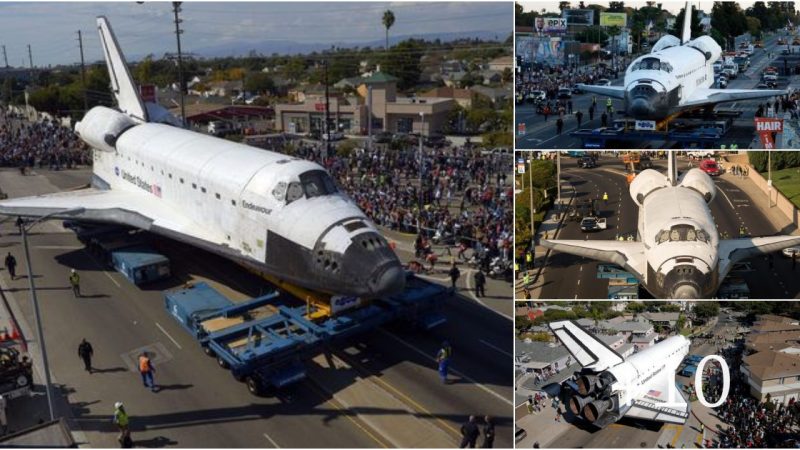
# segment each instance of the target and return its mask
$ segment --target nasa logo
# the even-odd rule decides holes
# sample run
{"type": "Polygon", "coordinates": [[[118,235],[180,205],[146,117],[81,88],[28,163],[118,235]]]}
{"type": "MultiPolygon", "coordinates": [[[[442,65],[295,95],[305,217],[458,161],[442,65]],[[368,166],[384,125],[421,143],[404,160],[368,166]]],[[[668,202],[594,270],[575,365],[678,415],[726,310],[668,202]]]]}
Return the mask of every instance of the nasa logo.
{"type": "Polygon", "coordinates": [[[656,122],[654,121],[642,120],[637,120],[635,123],[635,130],[648,131],[652,131],[656,129],[656,122]]]}
{"type": "Polygon", "coordinates": [[[116,176],[119,176],[120,174],[120,170],[118,166],[115,166],[115,169],[114,169],[116,176]]]}

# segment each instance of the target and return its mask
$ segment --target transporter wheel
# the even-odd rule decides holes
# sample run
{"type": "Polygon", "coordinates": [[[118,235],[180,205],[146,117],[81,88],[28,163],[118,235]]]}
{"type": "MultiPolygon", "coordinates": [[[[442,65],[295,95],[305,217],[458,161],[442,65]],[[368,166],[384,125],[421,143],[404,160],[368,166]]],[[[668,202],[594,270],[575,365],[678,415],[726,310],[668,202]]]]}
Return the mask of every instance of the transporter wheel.
{"type": "Polygon", "coordinates": [[[235,380],[239,382],[245,382],[248,377],[244,375],[232,372],[232,375],[235,380]]]}
{"type": "Polygon", "coordinates": [[[228,369],[229,367],[228,363],[221,358],[218,355],[216,359],[219,366],[224,369],[228,369]]]}
{"type": "Polygon", "coordinates": [[[206,346],[202,348],[204,352],[207,356],[214,357],[217,355],[215,353],[210,347],[206,346]]]}
{"type": "Polygon", "coordinates": [[[252,395],[257,396],[262,396],[263,388],[260,382],[259,382],[252,376],[247,376],[245,380],[248,390],[252,395]]]}

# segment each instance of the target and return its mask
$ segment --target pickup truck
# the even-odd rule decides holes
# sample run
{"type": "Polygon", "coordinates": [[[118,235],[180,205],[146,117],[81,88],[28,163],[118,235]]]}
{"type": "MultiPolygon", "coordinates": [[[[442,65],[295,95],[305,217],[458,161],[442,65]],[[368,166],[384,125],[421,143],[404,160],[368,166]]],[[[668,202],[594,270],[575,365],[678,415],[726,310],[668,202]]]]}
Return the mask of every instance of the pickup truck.
{"type": "Polygon", "coordinates": [[[581,222],[580,227],[582,231],[598,231],[607,229],[607,222],[605,218],[600,218],[589,216],[591,217],[585,217],[581,222]]]}

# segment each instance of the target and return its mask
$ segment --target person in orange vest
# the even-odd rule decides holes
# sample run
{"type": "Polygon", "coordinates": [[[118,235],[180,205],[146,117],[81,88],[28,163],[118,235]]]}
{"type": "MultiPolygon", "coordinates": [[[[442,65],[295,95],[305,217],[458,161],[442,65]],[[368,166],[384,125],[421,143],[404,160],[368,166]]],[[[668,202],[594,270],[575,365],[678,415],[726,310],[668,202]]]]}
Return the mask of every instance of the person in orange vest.
{"type": "Polygon", "coordinates": [[[143,351],[139,357],[139,369],[142,379],[144,387],[149,387],[151,391],[156,392],[156,386],[154,382],[153,374],[155,370],[147,353],[143,351]]]}

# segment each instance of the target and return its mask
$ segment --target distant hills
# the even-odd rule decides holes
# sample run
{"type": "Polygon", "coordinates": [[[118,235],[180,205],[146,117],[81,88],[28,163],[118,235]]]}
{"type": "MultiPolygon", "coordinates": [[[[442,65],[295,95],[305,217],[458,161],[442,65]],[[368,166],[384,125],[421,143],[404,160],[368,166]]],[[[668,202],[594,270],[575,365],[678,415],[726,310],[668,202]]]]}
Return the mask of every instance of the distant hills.
{"type": "MultiPolygon", "coordinates": [[[[251,50],[269,57],[272,53],[295,55],[327,50],[332,47],[347,48],[363,47],[381,48],[386,44],[384,39],[370,41],[353,42],[304,43],[288,40],[240,41],[227,42],[223,44],[197,48],[192,46],[191,42],[183,41],[185,51],[207,58],[232,56],[246,56],[251,50]]],[[[477,38],[485,41],[498,40],[502,42],[508,37],[508,33],[485,31],[472,31],[390,36],[389,41],[391,46],[411,38],[432,41],[438,39],[443,42],[453,41],[468,38],[473,39],[477,38]]],[[[131,55],[131,59],[137,60],[142,58],[146,55],[131,55]]]]}

